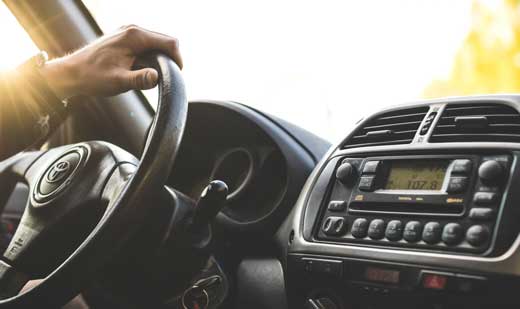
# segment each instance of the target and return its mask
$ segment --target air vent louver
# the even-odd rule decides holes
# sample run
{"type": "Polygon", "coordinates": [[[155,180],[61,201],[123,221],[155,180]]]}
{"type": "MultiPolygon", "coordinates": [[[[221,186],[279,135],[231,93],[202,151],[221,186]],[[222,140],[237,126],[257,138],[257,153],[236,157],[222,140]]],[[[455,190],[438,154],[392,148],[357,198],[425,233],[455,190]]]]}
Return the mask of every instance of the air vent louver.
{"type": "Polygon", "coordinates": [[[449,104],[442,114],[430,138],[430,142],[511,142],[520,143],[520,115],[516,109],[507,105],[495,103],[477,104],[449,104]]]}
{"type": "Polygon", "coordinates": [[[417,131],[429,108],[425,106],[416,108],[403,109],[382,114],[364,124],[364,126],[356,131],[343,147],[344,148],[362,147],[369,146],[385,145],[404,144],[411,143],[417,131]]]}

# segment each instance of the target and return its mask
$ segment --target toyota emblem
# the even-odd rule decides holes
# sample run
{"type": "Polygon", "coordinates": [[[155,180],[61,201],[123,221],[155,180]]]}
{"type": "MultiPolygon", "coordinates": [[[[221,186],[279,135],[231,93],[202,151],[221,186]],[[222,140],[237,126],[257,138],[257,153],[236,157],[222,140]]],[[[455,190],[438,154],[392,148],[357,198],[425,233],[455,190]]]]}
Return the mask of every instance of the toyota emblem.
{"type": "Polygon", "coordinates": [[[50,169],[47,175],[47,181],[52,183],[61,181],[64,177],[68,175],[68,171],[70,170],[70,163],[67,161],[59,161],[50,169]]]}

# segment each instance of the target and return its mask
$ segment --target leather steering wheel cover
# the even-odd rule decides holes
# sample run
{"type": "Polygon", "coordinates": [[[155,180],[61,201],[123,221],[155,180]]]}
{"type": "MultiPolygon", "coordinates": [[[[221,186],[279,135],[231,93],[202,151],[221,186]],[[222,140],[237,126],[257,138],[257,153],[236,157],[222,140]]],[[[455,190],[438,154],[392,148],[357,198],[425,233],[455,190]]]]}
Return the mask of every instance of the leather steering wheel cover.
{"type": "Polygon", "coordinates": [[[71,255],[55,270],[50,274],[37,286],[23,293],[0,301],[0,308],[27,308],[31,306],[60,306],[75,296],[94,273],[138,230],[142,219],[147,211],[146,197],[164,185],[170,173],[180,146],[186,122],[188,104],[183,80],[179,67],[168,57],[162,54],[157,54],[146,58],[145,62],[159,72],[159,100],[155,117],[151,126],[140,162],[135,173],[91,233],[71,255]]]}

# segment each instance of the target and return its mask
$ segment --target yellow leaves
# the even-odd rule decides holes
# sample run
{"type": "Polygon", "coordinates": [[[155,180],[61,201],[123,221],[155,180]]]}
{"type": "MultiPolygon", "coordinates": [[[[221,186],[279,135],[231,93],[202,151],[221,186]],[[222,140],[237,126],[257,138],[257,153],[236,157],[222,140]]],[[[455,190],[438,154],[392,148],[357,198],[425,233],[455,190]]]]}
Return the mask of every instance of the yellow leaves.
{"type": "Polygon", "coordinates": [[[448,80],[435,80],[424,90],[423,97],[431,97],[511,92],[520,92],[520,0],[489,1],[475,0],[472,9],[472,26],[466,38],[455,56],[451,73],[448,80]]]}

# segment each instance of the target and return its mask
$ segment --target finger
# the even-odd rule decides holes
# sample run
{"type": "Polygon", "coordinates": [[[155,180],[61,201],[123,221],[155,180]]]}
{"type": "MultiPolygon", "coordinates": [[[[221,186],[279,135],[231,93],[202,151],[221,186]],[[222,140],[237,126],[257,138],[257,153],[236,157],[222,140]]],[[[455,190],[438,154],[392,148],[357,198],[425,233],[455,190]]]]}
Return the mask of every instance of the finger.
{"type": "Polygon", "coordinates": [[[156,86],[158,81],[158,73],[155,69],[149,68],[144,68],[144,69],[128,71],[123,71],[121,76],[122,80],[123,88],[128,89],[143,90],[150,89],[156,86]]]}
{"type": "Polygon", "coordinates": [[[20,293],[26,292],[26,291],[30,290],[40,284],[43,280],[39,279],[35,280],[31,280],[27,282],[21,290],[20,293]]]}
{"type": "Polygon", "coordinates": [[[130,26],[123,29],[123,33],[128,37],[128,42],[134,53],[138,54],[150,50],[159,50],[170,56],[182,70],[183,63],[179,48],[179,43],[177,39],[163,34],[151,31],[134,26],[130,26]]]}

